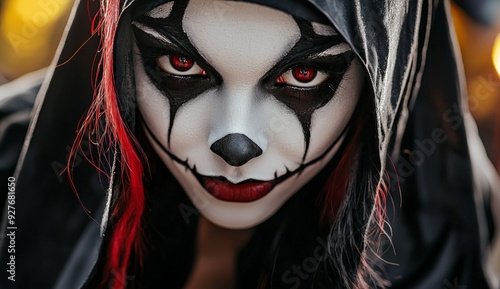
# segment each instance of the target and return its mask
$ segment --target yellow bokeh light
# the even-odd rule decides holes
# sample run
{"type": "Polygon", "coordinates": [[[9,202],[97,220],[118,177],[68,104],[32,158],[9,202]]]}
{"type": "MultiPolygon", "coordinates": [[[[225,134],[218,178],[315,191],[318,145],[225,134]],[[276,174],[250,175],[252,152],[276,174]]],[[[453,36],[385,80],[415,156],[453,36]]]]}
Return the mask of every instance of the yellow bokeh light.
{"type": "Polygon", "coordinates": [[[53,56],[69,12],[74,0],[3,0],[3,5],[0,17],[0,73],[11,79],[26,73],[43,67],[48,65],[53,56]]]}
{"type": "Polygon", "coordinates": [[[500,75],[500,33],[499,33],[496,38],[493,49],[493,62],[496,70],[499,75],[500,75]]]}

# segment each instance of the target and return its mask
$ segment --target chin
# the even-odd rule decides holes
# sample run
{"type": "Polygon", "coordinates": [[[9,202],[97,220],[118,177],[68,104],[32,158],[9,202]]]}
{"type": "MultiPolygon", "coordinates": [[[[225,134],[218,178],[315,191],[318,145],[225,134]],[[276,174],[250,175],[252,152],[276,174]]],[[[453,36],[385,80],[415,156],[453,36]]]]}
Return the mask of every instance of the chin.
{"type": "Polygon", "coordinates": [[[247,229],[257,226],[268,219],[278,211],[283,205],[290,198],[320,172],[337,151],[342,143],[344,136],[341,136],[324,156],[318,161],[304,167],[300,170],[294,171],[268,181],[249,180],[236,184],[230,183],[224,176],[216,177],[206,176],[198,172],[195,166],[191,168],[163,148],[158,142],[150,140],[153,148],[166,166],[180,184],[197,210],[207,219],[214,224],[224,228],[233,229],[247,229]]]}
{"type": "Polygon", "coordinates": [[[200,184],[199,179],[193,172],[185,170],[183,166],[171,160],[165,162],[170,170],[179,182],[195,207],[207,219],[218,226],[230,229],[245,229],[257,226],[273,215],[296,191],[283,192],[284,185],[288,182],[293,182],[295,178],[291,178],[276,186],[264,196],[252,201],[241,201],[243,202],[222,200],[215,197],[211,194],[200,184]]]}
{"type": "MultiPolygon", "coordinates": [[[[257,226],[268,219],[276,213],[288,199],[289,199],[315,176],[326,164],[327,159],[307,168],[299,173],[292,175],[275,186],[267,193],[263,196],[253,201],[232,201],[222,200],[215,197],[204,188],[195,172],[188,170],[182,165],[172,160],[167,154],[159,155],[181,185],[193,204],[205,218],[214,224],[224,228],[233,229],[247,229],[257,226]]],[[[334,154],[336,150],[332,150],[330,153],[334,154]]]]}

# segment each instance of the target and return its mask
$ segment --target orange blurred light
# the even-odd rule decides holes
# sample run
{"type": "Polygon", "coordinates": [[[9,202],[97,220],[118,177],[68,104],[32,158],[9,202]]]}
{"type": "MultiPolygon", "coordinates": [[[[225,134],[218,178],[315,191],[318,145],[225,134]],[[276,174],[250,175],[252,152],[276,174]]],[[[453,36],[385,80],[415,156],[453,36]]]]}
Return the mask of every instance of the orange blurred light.
{"type": "Polygon", "coordinates": [[[0,74],[5,75],[7,79],[12,79],[29,72],[46,66],[50,63],[60,39],[66,20],[69,15],[73,0],[45,0],[41,1],[25,0],[0,0],[3,4],[0,16],[0,74]]]}
{"type": "Polygon", "coordinates": [[[500,76],[500,33],[499,33],[496,38],[493,48],[493,53],[492,58],[493,56],[493,62],[497,72],[500,76]]]}

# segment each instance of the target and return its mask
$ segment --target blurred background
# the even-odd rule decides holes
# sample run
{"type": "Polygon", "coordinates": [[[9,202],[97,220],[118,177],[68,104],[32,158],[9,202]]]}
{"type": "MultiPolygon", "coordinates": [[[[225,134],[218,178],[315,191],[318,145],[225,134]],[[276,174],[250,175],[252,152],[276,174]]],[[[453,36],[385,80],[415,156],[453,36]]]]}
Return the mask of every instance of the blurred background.
{"type": "MultiPolygon", "coordinates": [[[[500,0],[457,0],[452,3],[452,12],[459,42],[462,53],[468,87],[469,107],[478,124],[480,134],[490,157],[500,173],[500,0]]],[[[0,85],[13,80],[29,72],[43,68],[50,64],[72,7],[73,0],[0,0],[0,85]]]]}
{"type": "Polygon", "coordinates": [[[488,153],[500,173],[500,0],[458,0],[452,3],[452,13],[459,44],[462,54],[468,90],[469,109],[477,121],[479,132],[488,153]]]}
{"type": "Polygon", "coordinates": [[[73,4],[73,0],[0,0],[0,84],[4,83],[19,77],[29,72],[43,68],[49,65],[53,57],[60,39],[73,4]]]}

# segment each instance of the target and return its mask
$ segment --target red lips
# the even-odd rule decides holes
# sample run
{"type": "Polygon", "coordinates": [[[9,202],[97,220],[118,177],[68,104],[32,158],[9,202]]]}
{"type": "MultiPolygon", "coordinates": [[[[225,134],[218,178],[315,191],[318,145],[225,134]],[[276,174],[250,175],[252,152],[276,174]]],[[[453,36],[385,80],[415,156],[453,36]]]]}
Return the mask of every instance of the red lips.
{"type": "Polygon", "coordinates": [[[202,177],[202,184],[207,191],[216,198],[224,201],[235,202],[251,202],[256,200],[264,196],[272,190],[274,186],[272,181],[260,182],[249,182],[241,184],[233,184],[227,181],[221,180],[216,178],[208,177],[202,177]]]}

